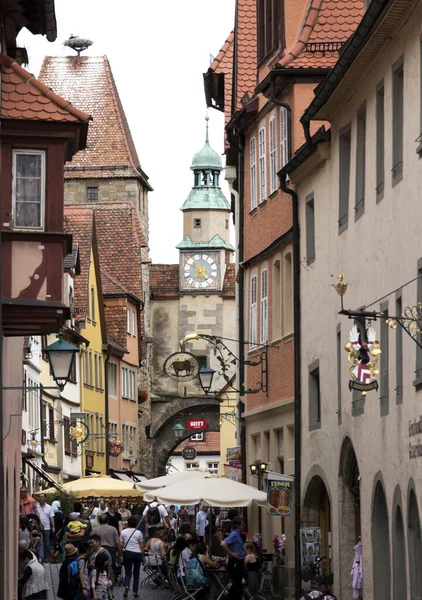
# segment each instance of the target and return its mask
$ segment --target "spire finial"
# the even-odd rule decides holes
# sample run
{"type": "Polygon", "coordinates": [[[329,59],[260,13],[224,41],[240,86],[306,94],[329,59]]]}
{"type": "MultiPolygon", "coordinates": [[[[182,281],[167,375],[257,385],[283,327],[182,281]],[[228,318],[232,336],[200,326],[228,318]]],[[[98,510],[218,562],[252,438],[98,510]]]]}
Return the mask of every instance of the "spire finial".
{"type": "Polygon", "coordinates": [[[209,120],[208,111],[205,118],[206,122],[206,138],[205,142],[208,143],[209,143],[209,120]]]}

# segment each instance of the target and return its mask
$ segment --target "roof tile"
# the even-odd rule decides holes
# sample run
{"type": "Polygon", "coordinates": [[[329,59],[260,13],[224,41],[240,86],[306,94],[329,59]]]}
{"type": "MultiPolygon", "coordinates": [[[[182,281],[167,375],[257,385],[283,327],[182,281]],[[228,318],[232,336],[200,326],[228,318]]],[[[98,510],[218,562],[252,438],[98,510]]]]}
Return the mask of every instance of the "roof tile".
{"type": "Polygon", "coordinates": [[[180,293],[179,287],[180,285],[180,268],[178,264],[172,264],[168,265],[164,264],[152,264],[150,267],[149,278],[150,276],[150,295],[151,299],[163,299],[180,298],[180,293]]]}
{"type": "MultiPolygon", "coordinates": [[[[204,441],[192,441],[189,437],[176,447],[172,454],[181,454],[183,450],[186,446],[195,446],[197,453],[202,455],[212,453],[220,453],[220,432],[204,432],[204,441]]],[[[192,431],[192,435],[194,435],[195,431],[192,431]]]]}

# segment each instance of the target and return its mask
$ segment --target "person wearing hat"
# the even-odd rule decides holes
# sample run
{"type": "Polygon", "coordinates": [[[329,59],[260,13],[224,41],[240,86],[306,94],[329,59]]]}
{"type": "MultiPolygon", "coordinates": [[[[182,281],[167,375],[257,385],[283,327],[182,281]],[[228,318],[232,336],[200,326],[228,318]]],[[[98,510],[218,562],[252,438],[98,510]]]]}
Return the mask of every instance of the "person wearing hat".
{"type": "Polygon", "coordinates": [[[78,550],[72,543],[66,543],[64,549],[64,554],[65,558],[60,568],[59,575],[59,584],[57,593],[57,597],[63,600],[75,600],[71,592],[69,585],[68,572],[68,568],[69,564],[77,559],[78,550]]]}

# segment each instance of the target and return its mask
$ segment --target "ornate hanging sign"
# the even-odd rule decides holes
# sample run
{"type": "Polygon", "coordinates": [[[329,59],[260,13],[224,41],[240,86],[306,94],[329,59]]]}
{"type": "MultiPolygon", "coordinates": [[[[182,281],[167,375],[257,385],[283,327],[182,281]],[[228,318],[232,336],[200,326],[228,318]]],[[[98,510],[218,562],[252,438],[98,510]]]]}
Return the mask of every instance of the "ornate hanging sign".
{"type": "Polygon", "coordinates": [[[379,373],[377,368],[378,358],[381,353],[379,341],[376,338],[376,332],[372,325],[361,331],[355,324],[349,332],[349,342],[345,344],[345,349],[348,353],[349,367],[349,372],[351,379],[349,383],[349,389],[359,391],[363,397],[371,390],[378,390],[378,383],[376,378],[379,373]]]}
{"type": "Polygon", "coordinates": [[[169,356],[165,361],[163,369],[166,374],[173,380],[179,382],[187,382],[193,380],[198,375],[199,369],[199,363],[197,359],[193,354],[186,352],[178,352],[169,356]]]}
{"type": "Polygon", "coordinates": [[[75,420],[70,423],[68,429],[67,434],[69,438],[72,442],[76,442],[78,444],[85,442],[89,435],[89,429],[87,425],[83,421],[79,420],[75,420]]]}

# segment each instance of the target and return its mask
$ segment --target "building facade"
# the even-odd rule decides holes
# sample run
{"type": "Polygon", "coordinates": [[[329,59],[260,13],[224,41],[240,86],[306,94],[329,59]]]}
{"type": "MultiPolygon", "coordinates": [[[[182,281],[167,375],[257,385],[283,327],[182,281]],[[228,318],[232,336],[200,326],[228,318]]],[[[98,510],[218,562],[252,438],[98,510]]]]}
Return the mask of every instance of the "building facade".
{"type": "Polygon", "coordinates": [[[318,91],[301,119],[306,130],[312,121],[328,121],[330,130],[317,132],[279,175],[284,179],[287,173],[298,194],[301,237],[300,256],[305,258],[307,269],[301,269],[302,403],[302,527],[320,527],[328,567],[334,574],[334,591],[340,598],[418,598],[422,583],[420,569],[421,557],[420,378],[421,354],[417,313],[414,333],[408,320],[400,321],[413,335],[413,339],[394,318],[390,328],[387,316],[398,317],[421,301],[419,226],[420,145],[416,134],[421,128],[421,44],[419,23],[422,16],[422,2],[371,1],[351,41],[343,48],[342,57],[318,91]],[[354,310],[351,320],[339,313],[342,301],[331,285],[339,283],[344,306],[354,310]],[[360,586],[350,573],[360,558],[364,577],[360,586]],[[377,388],[362,394],[356,387],[377,381],[377,388]],[[336,278],[342,273],[346,290],[336,278]],[[370,312],[379,314],[374,322],[370,312]],[[368,348],[369,365],[364,356],[368,348]]]}

